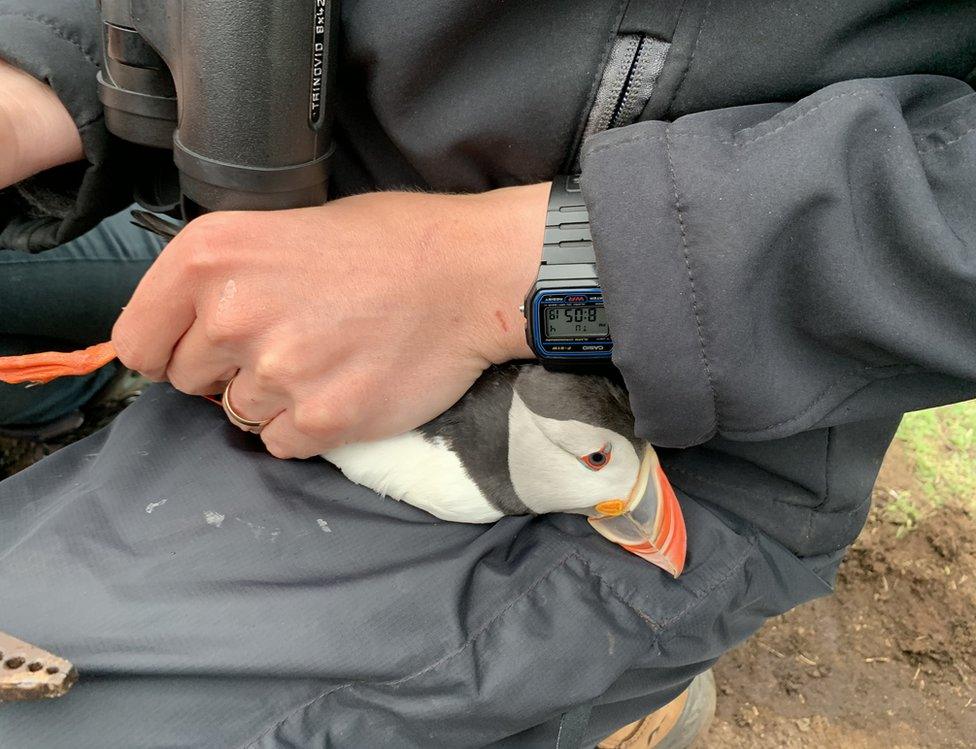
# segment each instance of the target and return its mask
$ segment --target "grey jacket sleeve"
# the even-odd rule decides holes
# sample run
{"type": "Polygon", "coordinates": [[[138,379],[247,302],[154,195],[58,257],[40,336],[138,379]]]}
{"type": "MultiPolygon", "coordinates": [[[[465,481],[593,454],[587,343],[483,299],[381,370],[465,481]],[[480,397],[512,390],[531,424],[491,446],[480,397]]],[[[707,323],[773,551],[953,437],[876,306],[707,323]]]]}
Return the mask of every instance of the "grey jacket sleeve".
{"type": "Polygon", "coordinates": [[[753,105],[688,115],[672,123],[644,122],[589,138],[583,152],[583,182],[616,349],[615,360],[629,386],[640,433],[656,444],[677,448],[700,443],[717,434],[736,440],[776,439],[820,426],[870,419],[976,396],[976,95],[965,82],[939,76],[909,76],[836,83],[794,104],[753,105]]]}
{"type": "Polygon", "coordinates": [[[109,137],[102,118],[102,108],[97,96],[95,76],[99,65],[98,12],[95,0],[0,0],[0,57],[52,86],[71,114],[81,133],[86,161],[46,172],[0,193],[0,247],[32,251],[50,248],[88,229],[104,216],[124,206],[133,189],[116,165],[124,161],[121,147],[109,148],[109,137]]]}

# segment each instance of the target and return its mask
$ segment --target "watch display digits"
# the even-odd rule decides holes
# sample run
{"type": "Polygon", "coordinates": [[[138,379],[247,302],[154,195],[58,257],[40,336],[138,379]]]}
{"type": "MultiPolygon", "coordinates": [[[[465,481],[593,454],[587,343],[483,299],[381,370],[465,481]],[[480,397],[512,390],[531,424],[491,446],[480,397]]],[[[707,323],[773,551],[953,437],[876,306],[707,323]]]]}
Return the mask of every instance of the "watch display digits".
{"type": "Polygon", "coordinates": [[[569,369],[587,365],[609,363],[613,347],[602,288],[597,277],[588,213],[581,194],[578,175],[556,177],[550,195],[542,260],[538,277],[526,298],[523,308],[526,320],[526,334],[529,345],[544,365],[554,368],[569,369]]]}

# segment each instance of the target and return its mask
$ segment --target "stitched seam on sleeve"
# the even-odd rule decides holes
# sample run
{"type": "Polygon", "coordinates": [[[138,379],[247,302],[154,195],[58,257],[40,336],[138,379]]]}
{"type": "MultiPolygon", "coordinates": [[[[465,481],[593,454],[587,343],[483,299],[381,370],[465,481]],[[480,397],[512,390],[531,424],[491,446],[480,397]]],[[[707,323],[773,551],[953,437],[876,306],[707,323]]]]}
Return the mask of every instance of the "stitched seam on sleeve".
{"type": "MultiPolygon", "coordinates": [[[[853,377],[862,377],[868,374],[878,372],[890,372],[890,377],[919,370],[917,365],[894,364],[896,365],[861,366],[854,369],[848,373],[837,378],[823,389],[815,399],[798,414],[780,421],[749,429],[726,429],[726,435],[740,435],[753,434],[787,425],[803,418],[833,392],[837,388],[845,384],[853,377]]],[[[850,397],[871,384],[876,380],[868,380],[860,385],[845,397],[850,397]]]]}
{"type": "Polygon", "coordinates": [[[439,658],[432,663],[411,674],[394,680],[374,681],[354,681],[329,689],[290,711],[257,736],[243,744],[243,749],[250,749],[293,717],[334,694],[343,690],[358,686],[390,686],[395,687],[422,676],[460,655],[469,648],[486,632],[518,603],[524,599],[533,591],[559,569],[564,567],[570,558],[580,558],[579,552],[573,551],[566,554],[541,575],[527,588],[506,604],[475,632],[471,634],[461,647],[439,658]]]}
{"type": "Polygon", "coordinates": [[[614,588],[598,571],[594,570],[588,560],[580,556],[580,560],[591,574],[600,580],[614,596],[617,600],[630,608],[651,624],[654,630],[659,633],[677,623],[688,614],[698,607],[717,590],[723,587],[745,564],[746,560],[756,547],[756,535],[744,536],[739,535],[747,542],[742,554],[731,562],[723,575],[706,589],[698,594],[690,591],[694,597],[687,605],[669,618],[657,622],[625,600],[614,588]]]}
{"type": "Polygon", "coordinates": [[[665,149],[673,191],[674,206],[678,221],[682,242],[682,252],[687,273],[690,289],[692,311],[694,315],[699,343],[700,357],[702,361],[712,399],[712,417],[713,429],[717,427],[719,420],[717,394],[709,360],[706,351],[703,329],[702,317],[700,312],[693,270],[690,262],[688,236],[681,205],[672,155],[670,135],[670,125],[665,132],[665,149]]]}
{"type": "Polygon", "coordinates": [[[49,19],[25,12],[24,11],[0,11],[0,16],[18,17],[49,28],[54,32],[57,37],[77,48],[88,62],[97,68],[99,66],[97,61],[75,40],[66,35],[62,28],[49,19]]]}
{"type": "Polygon", "coordinates": [[[616,588],[597,571],[592,566],[591,562],[587,559],[576,553],[577,557],[589,574],[596,578],[601,585],[620,603],[628,608],[647,624],[652,631],[660,631],[660,626],[650,616],[638,608],[624,597],[616,588]]]}
{"type": "MultiPolygon", "coordinates": [[[[730,141],[721,141],[721,142],[738,146],[744,146],[752,144],[780,132],[791,125],[817,111],[828,104],[847,98],[861,99],[872,96],[888,100],[886,93],[875,89],[859,89],[840,93],[830,97],[807,109],[793,116],[788,118],[772,130],[762,133],[750,139],[742,140],[734,138],[730,141]]],[[[739,131],[740,135],[754,128],[739,131]]]]}
{"type": "MultiPolygon", "coordinates": [[[[871,89],[860,89],[855,91],[849,91],[837,94],[809,107],[790,117],[774,129],[746,140],[721,138],[704,133],[685,132],[677,131],[672,135],[683,138],[696,138],[705,139],[718,144],[739,147],[750,145],[780,132],[817,111],[826,105],[845,98],[865,98],[865,96],[877,96],[883,99],[888,98],[884,92],[871,89]]],[[[667,130],[664,136],[656,131],[647,131],[616,141],[593,146],[585,155],[591,156],[602,151],[613,149],[624,145],[643,140],[661,140],[667,138],[667,130]]],[[[755,128],[749,128],[738,132],[745,133],[755,128]]]]}
{"type": "Polygon", "coordinates": [[[592,156],[598,153],[633,143],[646,140],[651,141],[661,140],[661,133],[648,131],[639,133],[617,141],[597,145],[588,149],[584,154],[584,158],[592,156]]]}
{"type": "Polygon", "coordinates": [[[976,132],[976,124],[967,130],[950,140],[934,145],[927,147],[918,147],[918,153],[923,154],[933,152],[937,152],[943,150],[975,132],[976,132]]]}
{"type": "Polygon", "coordinates": [[[744,565],[749,556],[754,550],[757,544],[755,535],[745,537],[747,545],[741,556],[731,563],[722,577],[717,580],[704,591],[671,617],[659,623],[662,629],[670,628],[703,604],[717,590],[724,588],[726,584],[744,565]]]}

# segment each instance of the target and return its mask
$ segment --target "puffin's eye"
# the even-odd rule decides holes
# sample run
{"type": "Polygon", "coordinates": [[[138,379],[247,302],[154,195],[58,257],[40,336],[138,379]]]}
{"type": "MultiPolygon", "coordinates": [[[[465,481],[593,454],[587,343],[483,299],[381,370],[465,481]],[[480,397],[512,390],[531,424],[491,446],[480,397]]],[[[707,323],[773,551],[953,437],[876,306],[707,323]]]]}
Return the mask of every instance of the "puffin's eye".
{"type": "Polygon", "coordinates": [[[601,450],[588,454],[579,458],[580,462],[587,468],[594,471],[598,471],[605,467],[610,462],[611,456],[611,446],[608,442],[601,450]]]}

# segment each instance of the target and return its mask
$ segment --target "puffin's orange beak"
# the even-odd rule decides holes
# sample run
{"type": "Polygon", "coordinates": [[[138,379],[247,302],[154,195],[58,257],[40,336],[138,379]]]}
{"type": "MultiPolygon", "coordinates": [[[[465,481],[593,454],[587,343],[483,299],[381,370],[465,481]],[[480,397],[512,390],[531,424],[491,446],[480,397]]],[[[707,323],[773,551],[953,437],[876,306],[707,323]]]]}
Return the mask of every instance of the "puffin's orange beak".
{"type": "Polygon", "coordinates": [[[661,467],[654,449],[647,445],[636,482],[626,500],[619,499],[602,502],[593,508],[595,515],[587,518],[596,531],[608,539],[677,577],[681,574],[685,563],[687,536],[682,512],[674,492],[661,467]]]}

